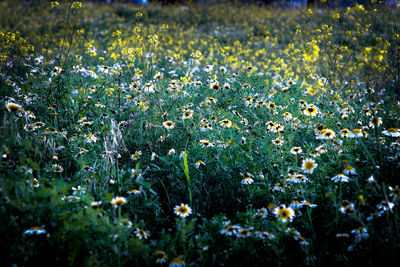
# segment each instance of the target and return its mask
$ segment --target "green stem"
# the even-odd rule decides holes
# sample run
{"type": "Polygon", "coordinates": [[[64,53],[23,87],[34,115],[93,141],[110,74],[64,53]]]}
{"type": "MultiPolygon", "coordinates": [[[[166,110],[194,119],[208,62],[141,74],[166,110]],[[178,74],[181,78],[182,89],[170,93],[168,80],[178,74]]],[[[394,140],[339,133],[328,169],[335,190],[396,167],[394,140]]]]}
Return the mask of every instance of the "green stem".
{"type": "MultiPolygon", "coordinates": [[[[120,257],[121,259],[121,239],[120,234],[118,234],[117,251],[117,266],[121,266],[120,257]]],[[[117,229],[118,229],[121,219],[121,206],[118,206],[118,214],[117,225],[117,229]]]]}
{"type": "Polygon", "coordinates": [[[366,153],[367,158],[368,158],[373,165],[374,166],[373,170],[378,177],[379,171],[376,167],[377,165],[374,159],[370,153],[368,149],[363,142],[359,139],[360,140],[357,140],[361,145],[365,151],[366,153]]]}
{"type": "Polygon", "coordinates": [[[118,158],[117,156],[115,163],[116,174],[118,186],[118,192],[120,195],[122,187],[121,184],[118,165],[118,158]]]}
{"type": "Polygon", "coordinates": [[[189,139],[189,136],[186,142],[184,156],[184,170],[186,178],[189,194],[190,205],[194,211],[191,187],[191,183],[189,173],[189,171],[187,159],[187,147],[189,139]]]}

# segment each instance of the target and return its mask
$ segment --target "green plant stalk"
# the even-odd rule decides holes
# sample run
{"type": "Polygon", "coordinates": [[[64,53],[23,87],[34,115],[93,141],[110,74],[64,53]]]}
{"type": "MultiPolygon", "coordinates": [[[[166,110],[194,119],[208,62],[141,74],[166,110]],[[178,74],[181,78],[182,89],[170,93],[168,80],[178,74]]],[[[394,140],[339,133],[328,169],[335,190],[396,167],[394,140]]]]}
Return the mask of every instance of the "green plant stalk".
{"type": "Polygon", "coordinates": [[[192,195],[190,179],[189,172],[188,164],[187,159],[187,153],[185,148],[184,157],[184,172],[185,174],[188,187],[189,195],[190,205],[193,209],[194,208],[192,204],[192,195]]]}
{"type": "MultiPolygon", "coordinates": [[[[72,6],[72,2],[69,6],[68,11],[68,13],[65,24],[63,40],[61,46],[59,50],[60,50],[61,53],[64,49],[64,45],[67,37],[67,32],[70,27],[69,23],[70,15],[71,17],[72,6]]],[[[65,65],[65,61],[64,64],[62,65],[65,65]]],[[[61,62],[61,57],[60,60],[61,62]]]]}
{"type": "MultiPolygon", "coordinates": [[[[307,208],[307,215],[310,225],[313,237],[314,242],[318,241],[317,240],[317,236],[313,225],[311,214],[310,208],[307,208]]],[[[312,248],[311,246],[311,250],[314,252],[313,246],[312,248]]]]}
{"type": "Polygon", "coordinates": [[[361,145],[365,151],[366,153],[367,158],[369,159],[374,166],[373,171],[374,169],[375,174],[378,175],[379,173],[378,169],[376,167],[377,165],[375,161],[370,153],[368,149],[365,145],[361,140],[358,140],[358,141],[361,145]]]}
{"type": "Polygon", "coordinates": [[[170,197],[169,196],[168,191],[165,186],[161,179],[159,177],[158,179],[160,182],[162,186],[163,187],[166,194],[169,205],[171,205],[170,197]]]}
{"type": "MultiPolygon", "coordinates": [[[[118,256],[118,262],[117,266],[121,266],[120,260],[121,250],[120,252],[121,244],[121,239],[119,234],[118,236],[118,244],[117,249],[118,247],[118,250],[117,254],[118,252],[117,258],[118,256]]],[[[119,226],[121,218],[121,206],[118,206],[118,214],[117,227],[119,226]]]]}
{"type": "MultiPolygon", "coordinates": [[[[397,241],[399,238],[399,232],[396,217],[394,216],[394,212],[392,208],[389,212],[389,216],[392,220],[394,225],[394,229],[396,234],[397,241]]],[[[385,190],[386,186],[384,182],[381,179],[381,187],[383,192],[384,198],[387,203],[389,203],[389,200],[385,190]]]]}
{"type": "Polygon", "coordinates": [[[397,61],[396,59],[397,63],[397,100],[400,101],[400,46],[397,46],[397,61]]]}
{"type": "Polygon", "coordinates": [[[374,130],[375,135],[375,139],[378,147],[379,154],[379,158],[380,162],[379,161],[379,166],[382,166],[383,164],[382,148],[381,145],[380,141],[378,137],[379,136],[378,133],[378,128],[377,130],[378,125],[375,126],[375,132],[374,130]]]}
{"type": "Polygon", "coordinates": [[[122,186],[121,183],[121,179],[119,174],[118,161],[118,157],[116,157],[115,167],[117,180],[118,184],[118,192],[120,195],[122,186]]]}
{"type": "MultiPolygon", "coordinates": [[[[364,143],[360,140],[359,142],[360,142],[365,150],[368,157],[374,165],[374,170],[377,176],[379,173],[378,169],[376,167],[376,163],[373,158],[370,154],[364,143]]],[[[396,236],[398,240],[399,238],[399,232],[395,217],[394,218],[393,213],[391,210],[390,214],[391,214],[390,216],[392,219],[395,226],[396,236]]],[[[383,196],[387,203],[388,202],[389,202],[385,189],[386,186],[382,179],[381,181],[380,179],[383,196]]]]}

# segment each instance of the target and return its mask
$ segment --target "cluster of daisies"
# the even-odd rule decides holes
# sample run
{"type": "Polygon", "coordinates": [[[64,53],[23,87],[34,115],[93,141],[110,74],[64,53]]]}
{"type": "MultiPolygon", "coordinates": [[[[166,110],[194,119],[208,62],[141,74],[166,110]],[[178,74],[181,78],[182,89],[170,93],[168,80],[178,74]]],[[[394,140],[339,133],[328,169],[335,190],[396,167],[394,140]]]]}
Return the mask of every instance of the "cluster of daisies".
{"type": "MultiPolygon", "coordinates": [[[[220,230],[220,234],[231,237],[243,238],[252,237],[262,240],[272,240],[276,238],[275,234],[267,231],[254,229],[254,227],[243,227],[237,224],[232,224],[231,221],[224,217],[222,224],[222,230],[220,230]]],[[[293,201],[289,207],[283,204],[276,206],[272,204],[268,208],[261,208],[256,211],[253,215],[254,218],[258,220],[263,220],[267,219],[269,212],[277,218],[283,223],[287,223],[292,221],[296,215],[296,211],[300,215],[299,210],[304,204],[298,201],[293,201]]],[[[286,226],[284,232],[289,234],[297,241],[302,245],[309,245],[309,243],[297,230],[292,227],[286,226]]]]}
{"type": "MultiPolygon", "coordinates": [[[[373,92],[370,87],[366,92],[347,97],[351,100],[358,98],[366,103],[358,110],[346,101],[335,96],[333,92],[321,92],[322,100],[310,97],[302,81],[289,75],[280,75],[273,72],[256,74],[250,65],[241,73],[229,73],[229,67],[209,65],[202,66],[198,60],[178,62],[173,56],[167,56],[168,66],[158,69],[154,64],[155,74],[145,76],[140,68],[136,68],[128,81],[121,81],[120,76],[126,66],[118,63],[108,66],[104,63],[93,68],[80,64],[73,66],[71,73],[85,82],[82,88],[76,87],[72,89],[70,97],[72,103],[82,103],[84,109],[79,110],[79,117],[74,118],[76,132],[72,135],[64,130],[58,131],[50,119],[47,126],[37,118],[33,112],[24,108],[35,102],[39,96],[32,94],[23,94],[16,82],[8,81],[18,98],[6,98],[4,106],[11,118],[24,121],[23,132],[37,136],[42,140],[56,136],[51,161],[48,165],[48,171],[61,175],[66,171],[58,159],[58,152],[64,149],[64,141],[76,143],[75,158],[83,159],[91,152],[102,149],[101,157],[116,165],[114,158],[121,158],[122,152],[108,146],[110,136],[115,140],[143,114],[147,119],[143,123],[145,128],[157,131],[159,150],[150,148],[150,152],[138,147],[129,152],[130,164],[143,165],[157,160],[166,150],[169,157],[178,154],[181,159],[187,152],[178,141],[176,143],[178,153],[166,140],[180,140],[182,126],[195,138],[194,145],[199,147],[203,158],[193,160],[194,165],[200,173],[215,156],[212,152],[210,157],[204,151],[222,150],[230,146],[240,149],[248,143],[253,152],[260,152],[256,140],[265,139],[267,154],[276,160],[285,157],[292,161],[286,175],[284,171],[272,178],[270,169],[264,166],[257,166],[265,169],[250,169],[235,174],[240,178],[233,181],[245,188],[253,188],[259,185],[255,181],[273,181],[269,189],[277,200],[293,188],[304,188],[315,181],[317,174],[327,172],[322,168],[325,164],[321,156],[326,153],[351,157],[356,155],[348,155],[345,144],[356,146],[364,141],[373,139],[390,149],[391,154],[384,157],[386,161],[400,162],[400,128],[383,128],[384,123],[389,126],[389,122],[383,120],[382,102],[365,101],[373,92]],[[111,119],[113,134],[106,135],[95,128],[106,128],[103,121],[96,126],[91,109],[101,114],[102,120],[111,119]],[[264,85],[253,85],[246,80],[249,76],[266,78],[264,85]],[[118,110],[110,110],[110,100],[118,92],[118,110]],[[119,116],[112,115],[130,109],[130,117],[119,120],[119,116]],[[110,83],[114,84],[102,89],[97,83],[110,83]],[[295,140],[295,135],[300,135],[306,142],[295,140]],[[155,102],[156,94],[165,94],[155,102]],[[180,71],[189,75],[179,77],[180,71]],[[85,109],[90,103],[94,106],[85,109]],[[298,95],[303,89],[304,95],[298,95]],[[352,120],[358,120],[356,125],[352,120]]],[[[289,204],[270,205],[251,214],[255,220],[275,220],[285,226],[285,232],[304,245],[310,244],[292,225],[305,209],[311,209],[318,206],[306,200],[294,200],[289,204]]],[[[251,226],[241,226],[225,220],[219,233],[225,236],[240,238],[253,237],[264,240],[276,239],[276,233],[251,226]]],[[[326,175],[332,186],[355,183],[364,173],[355,163],[351,161],[326,175]]],[[[372,212],[365,220],[372,221],[394,210],[400,197],[399,186],[388,186],[388,198],[372,205],[372,212]]],[[[67,70],[50,62],[50,71],[46,73],[44,67],[38,72],[44,61],[44,56],[37,56],[33,61],[32,75],[42,75],[46,77],[46,84],[55,83],[67,70]]],[[[89,187],[79,185],[72,187],[72,194],[61,198],[67,202],[82,201],[89,187]]],[[[336,207],[340,214],[354,216],[357,209],[357,202],[344,199],[336,207]]],[[[183,221],[189,218],[193,211],[190,205],[182,203],[173,207],[173,213],[183,221]]],[[[115,196],[107,205],[115,212],[130,204],[127,197],[115,196]]],[[[370,237],[366,226],[351,230],[356,243],[370,237]]],[[[24,235],[39,235],[48,234],[44,226],[34,226],[25,231],[24,235]]],[[[150,238],[150,231],[136,227],[133,234],[139,239],[144,240],[150,238]]],[[[169,257],[164,250],[156,250],[155,255],[156,263],[166,263],[169,257]]],[[[328,79],[314,74],[311,78],[321,87],[327,86],[328,79]]],[[[169,262],[170,266],[181,266],[185,264],[182,256],[174,256],[169,262]]],[[[119,225],[131,229],[135,225],[129,219],[119,218],[119,225]]],[[[57,105],[46,107],[55,120],[59,115],[57,105]]],[[[144,192],[137,189],[127,189],[123,194],[133,197],[144,192]]],[[[40,186],[39,180],[34,177],[26,182],[35,188],[40,186]]],[[[103,201],[91,201],[91,208],[96,209],[103,205],[103,201]]],[[[87,174],[95,169],[95,162],[93,166],[85,165],[82,170],[87,174]]],[[[132,178],[142,177],[140,173],[132,168],[132,178]]],[[[368,180],[369,185],[377,185],[372,175],[368,180]]],[[[339,233],[338,238],[349,237],[349,233],[339,233]]],[[[93,180],[86,178],[84,182],[90,184],[93,180]]],[[[111,178],[108,183],[112,185],[116,182],[111,178]]],[[[152,58],[153,54],[146,54],[145,58],[152,58]]],[[[89,52],[96,53],[94,45],[89,52]]],[[[276,169],[280,168],[278,164],[271,164],[276,169]]]]}

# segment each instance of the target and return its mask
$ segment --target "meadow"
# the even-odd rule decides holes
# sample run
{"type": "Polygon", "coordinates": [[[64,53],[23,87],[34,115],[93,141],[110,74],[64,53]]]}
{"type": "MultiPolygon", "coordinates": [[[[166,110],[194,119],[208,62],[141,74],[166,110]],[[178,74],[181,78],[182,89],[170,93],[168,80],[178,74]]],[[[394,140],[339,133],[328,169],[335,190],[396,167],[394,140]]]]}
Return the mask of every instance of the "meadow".
{"type": "Polygon", "coordinates": [[[266,6],[223,3],[206,6],[192,4],[162,6],[154,3],[146,6],[69,1],[0,1],[0,212],[0,253],[4,266],[32,266],[38,264],[52,266],[267,266],[338,266],[396,264],[400,250],[399,217],[400,181],[400,9],[373,1],[340,8],[329,8],[323,4],[297,9],[282,9],[266,6]]]}

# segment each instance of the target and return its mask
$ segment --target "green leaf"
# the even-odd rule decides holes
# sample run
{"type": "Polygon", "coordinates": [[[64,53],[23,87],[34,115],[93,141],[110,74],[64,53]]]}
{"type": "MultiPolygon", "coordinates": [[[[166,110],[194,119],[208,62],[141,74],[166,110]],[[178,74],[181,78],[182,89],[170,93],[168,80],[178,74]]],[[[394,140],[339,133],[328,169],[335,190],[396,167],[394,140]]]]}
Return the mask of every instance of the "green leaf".
{"type": "Polygon", "coordinates": [[[190,180],[189,171],[187,157],[187,153],[185,150],[184,155],[184,171],[187,181],[188,185],[190,185],[190,180]]]}
{"type": "Polygon", "coordinates": [[[91,178],[92,176],[98,183],[100,180],[100,178],[95,172],[91,171],[90,174],[91,178]]]}
{"type": "Polygon", "coordinates": [[[112,196],[109,192],[104,192],[104,194],[107,199],[107,201],[111,201],[113,197],[112,196]]]}
{"type": "Polygon", "coordinates": [[[187,150],[185,150],[184,155],[184,171],[186,178],[189,194],[190,206],[192,206],[193,208],[192,201],[192,194],[190,181],[189,170],[187,158],[187,150]]]}
{"type": "Polygon", "coordinates": [[[149,165],[155,168],[160,171],[161,171],[161,168],[155,164],[151,163],[149,163],[149,165]]]}

